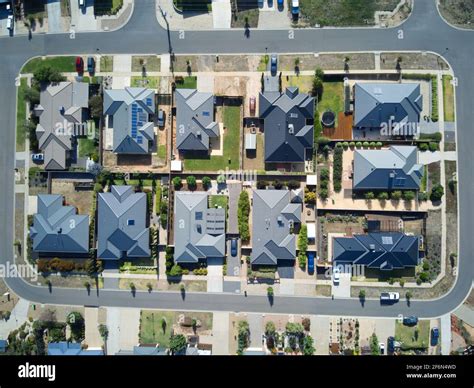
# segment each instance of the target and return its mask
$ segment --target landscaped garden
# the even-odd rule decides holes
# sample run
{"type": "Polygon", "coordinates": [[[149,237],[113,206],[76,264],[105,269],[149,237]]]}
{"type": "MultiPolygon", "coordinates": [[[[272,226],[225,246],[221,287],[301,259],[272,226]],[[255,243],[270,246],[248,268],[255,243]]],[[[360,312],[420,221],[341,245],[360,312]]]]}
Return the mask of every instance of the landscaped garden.
{"type": "Polygon", "coordinates": [[[448,75],[443,75],[442,81],[443,83],[443,96],[444,116],[444,120],[451,122],[455,120],[454,101],[454,89],[452,83],[452,76],[448,75]]]}
{"type": "Polygon", "coordinates": [[[27,62],[23,67],[21,71],[21,74],[32,73],[42,66],[49,66],[54,69],[60,72],[75,72],[75,56],[57,56],[55,57],[48,57],[44,59],[40,58],[34,58],[27,62]]]}
{"type": "Polygon", "coordinates": [[[420,320],[417,325],[413,326],[405,326],[400,322],[396,322],[395,331],[395,339],[401,343],[401,350],[424,349],[429,346],[429,342],[430,320],[420,320]]]}

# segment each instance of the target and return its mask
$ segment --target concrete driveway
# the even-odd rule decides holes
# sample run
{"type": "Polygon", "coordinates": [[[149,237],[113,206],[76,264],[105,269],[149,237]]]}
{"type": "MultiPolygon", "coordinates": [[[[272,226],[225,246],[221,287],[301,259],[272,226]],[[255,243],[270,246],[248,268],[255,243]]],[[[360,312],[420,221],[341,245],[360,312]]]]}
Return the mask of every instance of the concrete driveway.
{"type": "Polygon", "coordinates": [[[207,288],[207,292],[223,292],[223,263],[222,259],[214,258],[209,258],[207,267],[208,273],[207,288]]]}
{"type": "Polygon", "coordinates": [[[98,315],[99,309],[95,307],[91,308],[86,307],[84,316],[85,324],[85,341],[89,348],[100,348],[103,344],[103,342],[98,329],[99,322],[98,321],[98,315]]]}
{"type": "Polygon", "coordinates": [[[291,27],[291,22],[290,17],[288,13],[288,2],[286,1],[283,2],[283,7],[278,7],[277,1],[275,0],[269,4],[266,0],[264,0],[264,4],[262,8],[259,9],[258,29],[286,29],[291,27]]]}
{"type": "Polygon", "coordinates": [[[335,298],[340,297],[345,298],[350,297],[351,274],[349,273],[342,273],[341,271],[340,277],[339,284],[334,284],[333,280],[332,283],[332,294],[333,294],[335,298]]]}
{"type": "Polygon", "coordinates": [[[263,323],[263,318],[262,314],[248,314],[247,319],[249,324],[250,336],[250,342],[249,347],[254,348],[261,348],[262,346],[263,323]]]}
{"type": "Polygon", "coordinates": [[[48,0],[47,4],[48,26],[48,33],[58,33],[63,32],[61,26],[61,5],[60,0],[48,0]]]}
{"type": "Polygon", "coordinates": [[[229,276],[240,276],[241,270],[241,262],[240,239],[238,239],[237,242],[237,255],[232,257],[231,252],[231,240],[227,240],[227,253],[228,251],[227,260],[227,266],[226,275],[229,276]]]}
{"type": "Polygon", "coordinates": [[[361,345],[369,344],[372,334],[375,333],[377,337],[379,343],[385,343],[385,350],[384,355],[388,354],[387,353],[387,340],[389,336],[395,336],[395,326],[396,320],[394,319],[361,318],[359,321],[360,327],[359,325],[360,337],[361,345]]]}
{"type": "Polygon", "coordinates": [[[230,0],[212,0],[212,7],[213,25],[215,29],[230,29],[231,25],[231,7],[230,0]]]}
{"type": "Polygon", "coordinates": [[[107,308],[107,325],[109,332],[107,343],[107,352],[109,355],[113,355],[117,353],[121,350],[130,350],[139,343],[139,331],[140,309],[112,308],[107,308]]]}
{"type": "Polygon", "coordinates": [[[76,0],[71,0],[71,28],[77,32],[82,31],[98,31],[98,22],[94,15],[94,0],[85,0],[85,7],[79,7],[79,2],[76,0]]]}

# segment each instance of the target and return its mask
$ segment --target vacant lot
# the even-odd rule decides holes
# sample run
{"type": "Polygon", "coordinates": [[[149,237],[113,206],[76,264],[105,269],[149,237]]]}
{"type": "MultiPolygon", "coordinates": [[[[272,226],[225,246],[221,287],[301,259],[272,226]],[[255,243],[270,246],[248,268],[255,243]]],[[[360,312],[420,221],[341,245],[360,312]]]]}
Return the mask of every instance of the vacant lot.
{"type": "Polygon", "coordinates": [[[26,117],[26,110],[25,91],[28,89],[27,80],[26,78],[21,78],[20,82],[20,86],[18,87],[17,108],[17,115],[16,126],[17,124],[16,133],[16,151],[25,151],[25,145],[26,131],[25,127],[26,117]]]}
{"type": "Polygon", "coordinates": [[[223,156],[217,156],[191,157],[185,159],[185,170],[190,171],[217,171],[227,167],[230,169],[239,169],[240,139],[240,125],[241,121],[240,114],[240,106],[227,106],[222,108],[223,119],[224,127],[223,156]]]}
{"type": "Polygon", "coordinates": [[[441,13],[444,18],[450,23],[458,27],[474,29],[474,1],[472,0],[440,0],[439,7],[441,13]]]}
{"type": "Polygon", "coordinates": [[[298,66],[300,71],[313,71],[318,67],[324,70],[344,70],[346,56],[349,59],[348,64],[350,70],[368,70],[375,69],[375,59],[373,53],[346,53],[342,54],[319,54],[316,56],[313,54],[303,54],[298,56],[292,55],[279,55],[279,69],[283,71],[295,71],[295,60],[299,58],[299,64],[298,66]]]}
{"type": "Polygon", "coordinates": [[[429,53],[402,53],[390,52],[390,53],[381,53],[381,69],[394,70],[397,68],[397,62],[400,57],[401,59],[400,66],[403,71],[403,69],[426,70],[448,70],[449,66],[440,56],[429,53]]]}
{"type": "Polygon", "coordinates": [[[452,76],[448,75],[443,75],[442,81],[443,83],[443,95],[444,117],[444,121],[455,121],[454,100],[454,89],[452,83],[452,76]]]}
{"type": "Polygon", "coordinates": [[[36,69],[42,65],[47,65],[52,67],[56,69],[61,72],[75,72],[75,56],[59,56],[57,57],[49,57],[44,59],[40,58],[34,58],[25,64],[21,71],[22,74],[29,73],[33,73],[36,69]]]}
{"type": "Polygon", "coordinates": [[[395,337],[397,341],[401,342],[401,346],[402,350],[418,349],[427,348],[429,344],[429,336],[430,324],[429,320],[420,320],[416,326],[410,327],[406,326],[399,322],[396,322],[395,331],[395,337]]]}
{"type": "Polygon", "coordinates": [[[142,72],[144,67],[146,72],[156,72],[160,71],[160,58],[157,56],[132,56],[132,72],[142,72]]]}
{"type": "Polygon", "coordinates": [[[334,0],[330,1],[322,0],[300,0],[300,8],[302,17],[302,21],[312,26],[316,24],[323,26],[361,26],[374,24],[374,13],[377,11],[393,11],[396,6],[399,2],[398,0],[334,0]]]}

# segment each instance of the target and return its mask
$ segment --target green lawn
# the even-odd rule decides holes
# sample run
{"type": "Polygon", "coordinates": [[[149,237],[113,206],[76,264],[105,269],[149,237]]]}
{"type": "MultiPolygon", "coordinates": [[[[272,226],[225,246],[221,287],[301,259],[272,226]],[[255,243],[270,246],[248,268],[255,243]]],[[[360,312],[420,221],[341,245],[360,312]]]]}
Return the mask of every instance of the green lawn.
{"type": "Polygon", "coordinates": [[[228,198],[226,195],[213,195],[209,196],[209,207],[212,208],[216,207],[221,207],[225,209],[227,208],[228,198]]]}
{"type": "Polygon", "coordinates": [[[93,139],[85,138],[80,138],[78,139],[79,151],[79,157],[86,157],[90,156],[90,155],[98,152],[98,148],[95,144],[95,142],[93,139]]]}
{"type": "Polygon", "coordinates": [[[24,124],[26,119],[26,103],[24,98],[25,90],[28,90],[27,79],[22,77],[20,81],[20,85],[18,88],[17,108],[16,138],[16,151],[25,151],[25,144],[26,132],[24,124]]]}
{"type": "Polygon", "coordinates": [[[420,320],[416,326],[412,327],[408,327],[399,322],[396,322],[395,333],[395,339],[401,343],[402,350],[406,350],[420,348],[427,348],[429,345],[429,338],[430,324],[429,320],[420,320]]]}
{"type": "Polygon", "coordinates": [[[44,59],[40,58],[34,58],[27,62],[23,67],[21,71],[22,74],[29,73],[33,73],[36,69],[42,65],[48,65],[56,69],[61,72],[75,72],[75,56],[58,56],[56,57],[48,57],[44,59]]]}
{"type": "Polygon", "coordinates": [[[335,113],[337,119],[338,112],[342,112],[344,109],[344,89],[343,82],[323,82],[323,93],[321,101],[318,104],[318,111],[322,114],[329,109],[335,113]]]}
{"type": "Polygon", "coordinates": [[[113,70],[113,56],[101,56],[100,59],[100,72],[112,72],[113,70]]]}
{"type": "Polygon", "coordinates": [[[282,89],[285,89],[287,87],[298,87],[300,93],[310,93],[312,89],[313,80],[314,76],[304,75],[305,76],[299,75],[301,76],[289,76],[289,78],[287,82],[286,77],[283,78],[282,83],[282,89]]]}
{"type": "Polygon", "coordinates": [[[142,72],[142,64],[140,64],[140,60],[144,60],[145,68],[147,72],[159,72],[160,70],[160,58],[157,56],[132,56],[132,72],[142,72]]]}
{"type": "Polygon", "coordinates": [[[159,145],[158,148],[158,157],[161,159],[166,159],[167,154],[166,149],[166,145],[159,145]]]}
{"type": "Polygon", "coordinates": [[[444,116],[444,120],[452,122],[455,120],[454,103],[454,89],[451,83],[453,77],[449,75],[443,75],[442,79],[443,85],[443,96],[444,116]]]}
{"type": "Polygon", "coordinates": [[[178,89],[182,88],[183,89],[196,89],[197,87],[197,77],[195,76],[187,76],[185,77],[184,78],[184,82],[180,83],[176,82],[176,88],[178,89]]]}
{"type": "Polygon", "coordinates": [[[159,87],[159,77],[155,76],[150,77],[132,76],[131,79],[131,86],[134,87],[143,87],[147,88],[156,89],[159,87]]]}
{"type": "Polygon", "coordinates": [[[236,106],[228,106],[223,108],[223,118],[225,130],[223,145],[223,156],[188,157],[185,158],[185,170],[190,171],[214,171],[223,170],[227,167],[230,169],[238,169],[239,165],[240,121],[241,123],[240,111],[240,107],[236,106]]]}

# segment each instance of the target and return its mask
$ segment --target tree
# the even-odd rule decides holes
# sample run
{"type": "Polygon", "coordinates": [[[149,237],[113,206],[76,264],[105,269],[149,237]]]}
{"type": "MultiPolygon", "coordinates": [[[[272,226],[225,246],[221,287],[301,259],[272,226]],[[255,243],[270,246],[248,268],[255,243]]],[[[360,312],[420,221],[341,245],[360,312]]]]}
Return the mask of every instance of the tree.
{"type": "Polygon", "coordinates": [[[189,189],[194,190],[196,188],[197,182],[196,184],[196,179],[195,177],[191,175],[192,176],[187,176],[186,181],[189,189]]]}
{"type": "Polygon", "coordinates": [[[389,198],[389,196],[387,192],[380,192],[377,197],[379,200],[384,201],[388,200],[389,198]]]}
{"type": "Polygon", "coordinates": [[[177,176],[172,179],[172,182],[175,190],[180,190],[182,186],[182,182],[181,177],[177,176]]]}
{"type": "Polygon", "coordinates": [[[103,113],[103,100],[101,96],[99,95],[93,95],[89,100],[90,113],[92,118],[96,119],[100,119],[103,113]]]}
{"type": "Polygon", "coordinates": [[[267,296],[272,297],[274,296],[274,292],[273,287],[268,287],[267,290],[267,296]]]}
{"type": "Polygon", "coordinates": [[[216,180],[218,184],[224,184],[226,181],[225,175],[223,174],[221,174],[217,176],[216,180]]]}
{"type": "Polygon", "coordinates": [[[368,192],[366,192],[365,195],[365,199],[369,201],[374,199],[375,197],[374,193],[370,191],[368,192]]]}
{"type": "Polygon", "coordinates": [[[205,189],[208,189],[211,185],[211,178],[207,176],[206,176],[202,178],[202,184],[205,189]]]}
{"type": "Polygon", "coordinates": [[[430,199],[432,202],[436,202],[441,200],[444,194],[444,189],[442,185],[441,184],[437,184],[433,186],[433,187],[430,194],[430,199]]]}
{"type": "Polygon", "coordinates": [[[411,191],[404,191],[403,195],[403,199],[406,201],[411,201],[415,199],[415,192],[411,191]]]}
{"type": "Polygon", "coordinates": [[[238,345],[237,354],[241,355],[246,347],[248,347],[249,341],[250,332],[249,325],[247,321],[239,321],[238,324],[238,345]]]}
{"type": "Polygon", "coordinates": [[[310,319],[306,317],[302,319],[302,324],[305,330],[305,331],[309,331],[310,329],[310,319]]]}
{"type": "Polygon", "coordinates": [[[65,81],[66,79],[58,70],[48,65],[42,65],[34,71],[33,75],[34,79],[38,82],[51,82],[55,83],[65,81]]]}
{"type": "Polygon", "coordinates": [[[177,277],[182,276],[182,269],[178,264],[174,264],[171,268],[169,272],[169,276],[173,277],[177,277]]]}
{"type": "Polygon", "coordinates": [[[391,194],[391,199],[395,201],[397,201],[401,199],[402,197],[402,192],[398,190],[397,191],[393,191],[391,194]]]}
{"type": "Polygon", "coordinates": [[[147,284],[147,288],[150,293],[153,289],[153,286],[149,281],[147,284]]]}
{"type": "Polygon", "coordinates": [[[363,289],[362,288],[359,292],[359,298],[362,304],[365,302],[366,294],[365,290],[363,289]]]}
{"type": "Polygon", "coordinates": [[[132,282],[130,282],[129,285],[130,290],[133,292],[136,290],[136,287],[134,283],[132,282]]]}
{"type": "Polygon", "coordinates": [[[312,94],[318,101],[322,98],[323,90],[323,83],[322,79],[316,76],[313,78],[312,89],[312,94]]]}
{"type": "Polygon", "coordinates": [[[410,302],[412,298],[413,295],[411,291],[407,291],[405,295],[405,297],[408,305],[409,303],[410,305],[410,302]]]}
{"type": "Polygon", "coordinates": [[[186,347],[187,343],[186,338],[185,336],[181,334],[176,334],[178,335],[173,335],[170,337],[170,341],[169,346],[171,353],[174,355],[181,353],[186,347]]]}
{"type": "Polygon", "coordinates": [[[315,351],[315,349],[313,345],[313,338],[310,336],[308,335],[304,337],[303,355],[313,355],[315,351]]]}
{"type": "Polygon", "coordinates": [[[267,336],[270,335],[274,335],[276,332],[276,328],[274,322],[270,321],[266,323],[265,329],[265,333],[267,336]]]}
{"type": "Polygon", "coordinates": [[[375,333],[373,333],[370,340],[370,344],[371,354],[374,355],[380,355],[380,348],[379,344],[378,339],[375,333]]]}
{"type": "Polygon", "coordinates": [[[24,92],[24,96],[25,100],[29,102],[31,104],[39,104],[40,100],[40,91],[35,87],[28,87],[24,92]]]}

